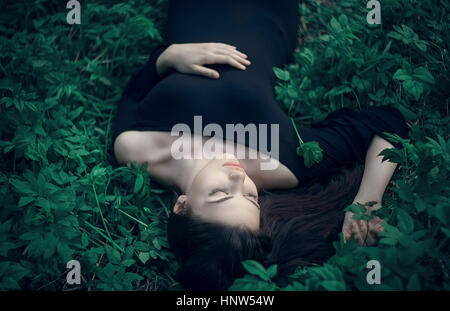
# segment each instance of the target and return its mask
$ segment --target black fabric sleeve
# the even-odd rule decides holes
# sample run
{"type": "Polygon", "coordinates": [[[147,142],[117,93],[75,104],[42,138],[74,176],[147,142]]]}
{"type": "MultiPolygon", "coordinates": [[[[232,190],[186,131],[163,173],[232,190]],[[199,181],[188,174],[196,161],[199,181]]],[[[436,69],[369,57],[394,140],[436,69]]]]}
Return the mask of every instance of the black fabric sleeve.
{"type": "MultiPolygon", "coordinates": [[[[307,127],[300,127],[300,134],[304,141],[318,141],[323,151],[323,160],[306,170],[306,178],[323,173],[331,168],[338,166],[358,162],[364,164],[366,153],[373,138],[376,135],[386,139],[384,132],[398,135],[403,138],[408,138],[408,129],[403,115],[395,108],[387,106],[365,108],[359,111],[347,108],[339,109],[333,112],[326,118],[322,121],[316,122],[307,127]]],[[[392,143],[395,147],[399,147],[397,143],[392,143]]]]}
{"type": "Polygon", "coordinates": [[[159,45],[153,49],[146,64],[142,67],[135,71],[124,89],[124,93],[133,99],[133,100],[138,102],[141,101],[154,86],[158,82],[165,76],[167,75],[167,73],[162,76],[158,76],[156,69],[156,62],[158,58],[162,53],[169,45],[164,43],[159,45]]]}

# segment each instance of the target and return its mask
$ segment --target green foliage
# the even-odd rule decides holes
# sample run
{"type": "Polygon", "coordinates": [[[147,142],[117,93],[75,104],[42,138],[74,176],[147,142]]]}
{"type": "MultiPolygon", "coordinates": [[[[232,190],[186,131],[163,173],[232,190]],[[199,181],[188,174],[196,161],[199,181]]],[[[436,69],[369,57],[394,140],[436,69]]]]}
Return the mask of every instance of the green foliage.
{"type": "MultiPolygon", "coordinates": [[[[258,278],[246,267],[249,273],[234,282],[232,290],[260,288],[279,290],[449,290],[450,256],[450,197],[450,132],[448,111],[450,79],[448,74],[449,60],[449,4],[443,2],[405,0],[395,1],[381,1],[382,25],[368,25],[365,19],[367,14],[366,1],[349,0],[339,1],[339,5],[326,5],[322,1],[306,0],[299,5],[300,12],[307,28],[301,26],[300,33],[303,43],[295,53],[295,62],[283,68],[273,68],[278,81],[275,89],[278,99],[287,113],[298,123],[306,124],[324,118],[329,112],[342,107],[360,108],[375,105],[391,105],[399,109],[407,118],[410,129],[410,139],[404,140],[394,135],[387,135],[393,143],[398,143],[400,147],[383,151],[384,158],[399,164],[398,169],[383,199],[383,208],[374,213],[386,220],[378,245],[373,247],[362,247],[353,242],[344,243],[342,233],[339,241],[335,241],[336,254],[322,266],[300,267],[289,278],[289,285],[277,283],[276,277],[270,279],[258,278]],[[381,284],[369,285],[365,279],[369,269],[365,266],[369,260],[378,260],[381,265],[381,284]]],[[[368,220],[371,216],[365,214],[366,206],[352,203],[346,210],[353,211],[358,219],[368,220]]]]}
{"type": "Polygon", "coordinates": [[[110,138],[113,113],[125,83],[133,71],[145,62],[151,49],[161,38],[160,32],[164,27],[166,2],[134,0],[120,3],[116,1],[97,1],[81,4],[82,25],[67,25],[65,2],[41,0],[31,3],[20,1],[4,3],[3,13],[0,17],[0,123],[0,152],[1,156],[0,197],[2,202],[0,212],[0,289],[59,290],[77,286],[66,284],[66,263],[73,258],[81,262],[82,289],[129,290],[137,288],[148,289],[168,289],[179,288],[172,278],[176,268],[173,255],[169,250],[165,230],[168,196],[166,192],[153,185],[144,167],[134,166],[112,166],[113,156],[110,138]]]}
{"type": "Polygon", "coordinates": [[[305,142],[307,143],[302,142],[298,148],[297,146],[297,155],[303,157],[305,166],[307,167],[311,167],[312,166],[316,163],[318,163],[322,160],[323,156],[323,151],[318,142],[314,141],[310,141],[312,142],[305,142]]]}
{"type": "Polygon", "coordinates": [[[320,146],[318,142],[314,141],[306,142],[303,141],[299,133],[295,122],[291,116],[292,124],[299,140],[299,145],[297,148],[296,152],[298,156],[303,157],[304,165],[308,168],[319,162],[323,159],[323,150],[320,146]]]}
{"type": "MultiPolygon", "coordinates": [[[[151,49],[158,44],[165,26],[167,0],[91,1],[82,5],[82,25],[67,25],[65,4],[55,0],[35,0],[33,4],[23,1],[4,1],[0,21],[0,201],[0,289],[57,290],[76,288],[85,290],[180,289],[174,277],[177,266],[169,249],[165,229],[168,213],[169,194],[152,182],[143,166],[111,166],[114,161],[110,139],[112,117],[124,86],[133,70],[145,62],[151,49]],[[81,262],[82,285],[66,284],[67,263],[71,258],[81,262]]],[[[273,70],[279,79],[275,89],[279,102],[295,121],[307,123],[321,119],[329,112],[341,107],[361,107],[371,105],[393,105],[404,113],[411,128],[409,141],[391,136],[402,148],[384,151],[384,156],[401,165],[384,199],[383,210],[388,223],[377,247],[360,247],[352,243],[335,242],[336,254],[325,265],[299,268],[289,279],[289,284],[277,284],[277,266],[265,267],[254,261],[243,263],[248,272],[229,289],[296,290],[384,290],[449,289],[449,241],[450,233],[449,170],[450,152],[448,102],[449,76],[448,41],[448,5],[446,1],[416,0],[382,1],[382,26],[366,25],[366,1],[347,0],[335,5],[325,5],[316,0],[305,0],[298,6],[305,25],[300,34],[303,43],[295,54],[295,63],[273,70]],[[368,259],[380,260],[382,273],[380,285],[368,285],[365,278],[368,259]]],[[[311,165],[321,159],[316,145],[309,149],[311,165]]]]}
{"type": "Polygon", "coordinates": [[[269,291],[277,289],[278,287],[276,283],[271,280],[276,276],[277,272],[277,265],[273,265],[267,268],[263,267],[261,264],[254,260],[247,260],[242,262],[244,267],[248,273],[242,278],[236,280],[229,290],[252,290],[269,291]]]}

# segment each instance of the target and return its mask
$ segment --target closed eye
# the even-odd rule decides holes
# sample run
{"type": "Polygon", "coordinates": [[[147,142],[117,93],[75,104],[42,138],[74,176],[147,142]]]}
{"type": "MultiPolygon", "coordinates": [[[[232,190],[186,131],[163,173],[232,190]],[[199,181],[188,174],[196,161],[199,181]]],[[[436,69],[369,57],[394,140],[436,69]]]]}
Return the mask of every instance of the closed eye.
{"type": "MultiPolygon", "coordinates": [[[[210,192],[208,196],[211,196],[217,193],[221,193],[225,194],[225,196],[219,199],[214,201],[210,201],[210,203],[218,203],[232,198],[228,192],[224,189],[214,189],[214,190],[210,192]]],[[[243,195],[249,198],[247,199],[251,202],[259,209],[260,207],[258,203],[258,197],[255,195],[251,193],[250,193],[243,195]]]]}
{"type": "Polygon", "coordinates": [[[227,194],[229,193],[224,190],[220,189],[216,189],[212,191],[209,195],[210,196],[216,193],[222,192],[223,193],[227,195],[229,195],[227,194]]]}
{"type": "Polygon", "coordinates": [[[256,200],[257,200],[257,196],[252,194],[247,194],[247,196],[248,196],[256,200]]]}
{"type": "MultiPolygon", "coordinates": [[[[230,194],[226,191],[222,189],[216,189],[212,191],[209,195],[210,196],[216,193],[220,193],[220,192],[225,194],[228,195],[230,194]]],[[[256,200],[257,202],[257,196],[251,193],[244,195],[250,197],[256,200]]]]}

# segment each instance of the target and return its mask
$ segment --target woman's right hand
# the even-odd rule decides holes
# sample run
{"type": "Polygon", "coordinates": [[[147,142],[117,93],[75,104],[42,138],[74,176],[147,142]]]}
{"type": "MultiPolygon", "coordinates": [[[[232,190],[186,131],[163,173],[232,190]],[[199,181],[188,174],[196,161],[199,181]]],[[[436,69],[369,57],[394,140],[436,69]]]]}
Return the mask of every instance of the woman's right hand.
{"type": "MultiPolygon", "coordinates": [[[[343,235],[345,244],[351,237],[356,239],[359,245],[364,246],[362,245],[371,246],[377,243],[378,238],[378,234],[384,230],[382,225],[385,220],[377,216],[374,217],[370,220],[355,220],[353,217],[355,213],[348,211],[345,214],[342,230],[343,235]]],[[[367,213],[370,215],[370,212],[367,213]]]]}
{"type": "Polygon", "coordinates": [[[218,64],[227,64],[241,70],[245,70],[246,66],[250,65],[250,61],[247,59],[247,55],[238,51],[236,47],[228,44],[211,42],[213,43],[194,43],[172,44],[158,57],[156,64],[157,71],[159,75],[165,74],[168,70],[173,69],[181,73],[196,74],[215,79],[219,79],[219,73],[215,70],[206,67],[203,65],[218,64]]]}

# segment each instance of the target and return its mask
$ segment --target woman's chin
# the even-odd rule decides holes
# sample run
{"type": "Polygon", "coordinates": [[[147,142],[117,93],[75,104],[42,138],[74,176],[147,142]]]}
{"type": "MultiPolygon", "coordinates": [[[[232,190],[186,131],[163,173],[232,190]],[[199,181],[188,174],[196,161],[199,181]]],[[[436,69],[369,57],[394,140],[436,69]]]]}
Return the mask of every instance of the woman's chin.
{"type": "Polygon", "coordinates": [[[224,153],[223,158],[225,160],[234,160],[238,161],[235,155],[230,153],[224,153]]]}

